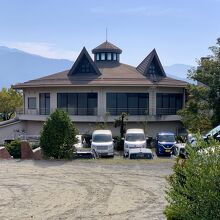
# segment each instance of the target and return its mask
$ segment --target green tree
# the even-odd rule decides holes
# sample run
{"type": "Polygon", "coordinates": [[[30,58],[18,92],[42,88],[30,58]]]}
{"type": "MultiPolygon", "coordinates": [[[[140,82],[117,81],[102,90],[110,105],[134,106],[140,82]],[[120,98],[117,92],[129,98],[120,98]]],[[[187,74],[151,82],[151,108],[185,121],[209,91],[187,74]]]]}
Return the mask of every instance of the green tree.
{"type": "Polygon", "coordinates": [[[0,92],[0,117],[1,117],[3,121],[9,120],[14,114],[16,110],[16,108],[18,108],[22,106],[22,94],[19,92],[11,88],[9,89],[3,88],[0,92]]]}
{"type": "Polygon", "coordinates": [[[178,113],[181,117],[184,125],[190,132],[194,133],[206,131],[212,127],[210,111],[210,107],[208,95],[208,88],[203,86],[189,85],[188,84],[187,90],[189,95],[188,96],[188,100],[184,109],[178,111],[178,113]]]}
{"type": "Polygon", "coordinates": [[[126,131],[126,123],[128,119],[128,114],[123,112],[122,112],[120,116],[116,119],[115,118],[114,125],[115,129],[116,127],[120,127],[120,134],[121,138],[123,138],[126,131]]]}
{"type": "Polygon", "coordinates": [[[71,159],[75,150],[74,145],[77,141],[76,135],[77,131],[66,112],[57,109],[56,111],[52,113],[43,126],[40,139],[40,145],[43,150],[45,156],[50,158],[51,157],[57,159],[71,159]]]}
{"type": "Polygon", "coordinates": [[[216,46],[213,46],[209,48],[212,54],[207,57],[204,57],[199,60],[199,68],[195,69],[192,69],[189,73],[189,77],[202,83],[206,86],[209,106],[213,111],[212,120],[213,126],[219,125],[220,123],[220,37],[219,39],[218,37],[216,46]]]}
{"type": "Polygon", "coordinates": [[[215,220],[220,219],[220,159],[220,152],[219,143],[211,139],[208,144],[200,137],[198,140],[197,147],[195,149],[189,146],[187,148],[189,155],[186,160],[178,159],[176,163],[173,168],[173,173],[167,179],[169,184],[168,189],[166,193],[166,197],[168,204],[165,210],[165,214],[168,220],[186,220],[190,219],[195,220],[201,219],[202,220],[206,220],[210,219],[215,220]],[[200,149],[200,151],[196,150],[196,149],[200,149]]]}

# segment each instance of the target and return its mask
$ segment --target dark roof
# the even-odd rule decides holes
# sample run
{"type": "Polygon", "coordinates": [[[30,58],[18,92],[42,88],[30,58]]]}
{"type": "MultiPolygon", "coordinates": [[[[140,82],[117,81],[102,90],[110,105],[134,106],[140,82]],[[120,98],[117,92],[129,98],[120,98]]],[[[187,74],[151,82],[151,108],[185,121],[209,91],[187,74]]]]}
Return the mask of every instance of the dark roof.
{"type": "Polygon", "coordinates": [[[171,87],[186,87],[187,82],[170,78],[169,77],[165,77],[158,82],[153,82],[145,76],[135,69],[137,68],[124,64],[120,63],[116,64],[106,65],[100,63],[96,65],[101,73],[101,75],[82,74],[84,75],[80,76],[79,74],[73,75],[69,75],[69,70],[68,70],[51,75],[37,79],[28,81],[24,83],[17,84],[13,87],[18,89],[32,87],[47,87],[82,86],[151,86],[156,85],[154,86],[171,87]]]}
{"type": "Polygon", "coordinates": [[[93,54],[99,52],[114,52],[120,54],[122,53],[122,50],[116,46],[111,43],[107,41],[104,42],[92,50],[92,52],[93,54]]]}
{"type": "Polygon", "coordinates": [[[83,47],[82,52],[81,50],[80,54],[77,59],[74,63],[68,74],[69,75],[77,74],[77,68],[79,67],[80,63],[80,62],[82,59],[86,59],[90,65],[91,65],[93,70],[92,74],[96,74],[99,75],[101,74],[99,70],[90,56],[85,47],[83,47]]]}
{"type": "Polygon", "coordinates": [[[150,66],[150,65],[154,58],[155,58],[159,66],[163,76],[166,76],[166,74],[163,68],[159,58],[155,49],[153,49],[145,59],[137,66],[137,70],[144,75],[147,75],[147,72],[150,66]]]}

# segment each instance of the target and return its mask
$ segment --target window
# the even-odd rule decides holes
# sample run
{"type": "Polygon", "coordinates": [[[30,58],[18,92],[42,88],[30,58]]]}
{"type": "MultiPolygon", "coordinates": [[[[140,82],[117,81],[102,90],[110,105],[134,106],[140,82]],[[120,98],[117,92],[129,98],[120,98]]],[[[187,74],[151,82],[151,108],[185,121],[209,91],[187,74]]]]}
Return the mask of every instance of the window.
{"type": "Polygon", "coordinates": [[[183,95],[181,94],[163,93],[157,93],[157,115],[175,115],[179,109],[180,110],[182,108],[183,100],[183,95]]]}
{"type": "Polygon", "coordinates": [[[29,97],[28,100],[28,109],[36,109],[36,97],[29,97]]]}
{"type": "Polygon", "coordinates": [[[40,115],[49,115],[50,113],[50,93],[40,93],[39,96],[39,103],[40,111],[40,115]]]}
{"type": "Polygon", "coordinates": [[[100,59],[100,54],[98,52],[96,55],[96,60],[99,61],[100,59]]]}
{"type": "Polygon", "coordinates": [[[116,58],[118,62],[119,60],[119,54],[115,55],[118,57],[116,58]]]}
{"type": "Polygon", "coordinates": [[[118,115],[124,112],[128,113],[130,115],[143,115],[148,114],[149,98],[149,94],[147,93],[107,93],[106,100],[107,98],[107,112],[110,112],[111,115],[118,115]]]}
{"type": "Polygon", "coordinates": [[[111,56],[112,58],[111,53],[107,53],[107,60],[111,60],[112,59],[111,56]]]}
{"type": "Polygon", "coordinates": [[[115,62],[117,58],[116,53],[113,53],[113,59],[115,62]]]}
{"type": "Polygon", "coordinates": [[[101,60],[104,61],[105,59],[105,53],[101,53],[101,60]]]}
{"type": "Polygon", "coordinates": [[[60,108],[64,110],[70,114],[71,115],[97,115],[97,93],[58,93],[57,96],[57,108],[60,108]]]}
{"type": "Polygon", "coordinates": [[[95,73],[95,71],[91,64],[90,63],[87,57],[86,58],[85,54],[78,65],[77,70],[76,68],[76,73],[95,73]]]}

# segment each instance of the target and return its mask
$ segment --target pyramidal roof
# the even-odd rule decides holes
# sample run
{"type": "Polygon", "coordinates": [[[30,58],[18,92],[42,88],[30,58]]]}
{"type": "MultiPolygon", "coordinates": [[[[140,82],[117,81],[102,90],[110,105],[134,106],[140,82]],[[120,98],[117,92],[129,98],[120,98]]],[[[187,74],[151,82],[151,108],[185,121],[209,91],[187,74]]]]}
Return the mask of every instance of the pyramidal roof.
{"type": "Polygon", "coordinates": [[[90,56],[88,52],[84,46],[83,48],[79,55],[77,59],[74,63],[72,67],[69,71],[68,75],[72,75],[78,73],[78,69],[80,69],[80,66],[83,65],[85,66],[85,60],[87,64],[88,65],[92,66],[90,67],[91,73],[99,75],[101,74],[99,70],[94,62],[90,56]],[[82,65],[83,60],[84,62],[82,65]]]}
{"type": "Polygon", "coordinates": [[[122,53],[122,50],[113,44],[107,41],[104,42],[92,50],[92,53],[103,52],[111,52],[120,53],[118,54],[122,53]]]}
{"type": "Polygon", "coordinates": [[[155,49],[153,49],[145,59],[138,65],[136,69],[141,73],[144,75],[147,75],[147,73],[152,62],[155,57],[156,61],[158,64],[160,68],[161,72],[163,76],[166,76],[166,74],[161,63],[159,58],[155,49]]]}

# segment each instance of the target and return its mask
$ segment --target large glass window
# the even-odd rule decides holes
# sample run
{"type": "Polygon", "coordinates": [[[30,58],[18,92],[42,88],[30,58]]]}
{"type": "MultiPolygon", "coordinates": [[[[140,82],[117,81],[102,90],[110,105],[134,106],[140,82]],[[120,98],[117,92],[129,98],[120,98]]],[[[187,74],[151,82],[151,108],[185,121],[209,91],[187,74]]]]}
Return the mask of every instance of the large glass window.
{"type": "Polygon", "coordinates": [[[97,115],[97,93],[58,93],[57,96],[57,108],[60,108],[66,111],[71,115],[97,115]]]}
{"type": "Polygon", "coordinates": [[[98,52],[96,55],[96,60],[99,61],[100,60],[100,56],[98,52]]]}
{"type": "Polygon", "coordinates": [[[107,93],[107,112],[110,112],[111,115],[119,115],[123,112],[125,112],[129,114],[130,115],[143,115],[148,114],[149,98],[149,94],[147,93],[107,93]]]}
{"type": "Polygon", "coordinates": [[[104,61],[105,59],[105,53],[101,53],[101,60],[104,61]]]}
{"type": "Polygon", "coordinates": [[[107,53],[107,60],[111,60],[112,59],[111,56],[112,58],[111,53],[107,53]]]}
{"type": "Polygon", "coordinates": [[[117,59],[116,53],[113,53],[113,60],[116,61],[117,59]]]}
{"type": "Polygon", "coordinates": [[[40,93],[39,95],[39,99],[40,115],[49,115],[50,113],[50,93],[40,93]]]}
{"type": "Polygon", "coordinates": [[[28,109],[36,109],[36,97],[28,97],[28,109]]]}
{"type": "Polygon", "coordinates": [[[177,111],[181,109],[183,104],[183,96],[182,94],[164,93],[157,93],[157,115],[174,115],[178,112],[177,111]]]}

